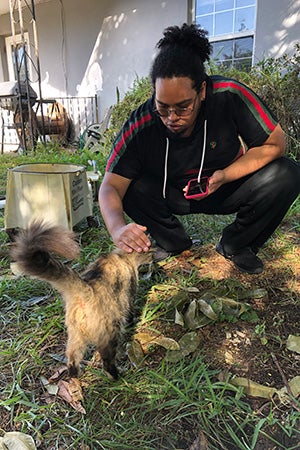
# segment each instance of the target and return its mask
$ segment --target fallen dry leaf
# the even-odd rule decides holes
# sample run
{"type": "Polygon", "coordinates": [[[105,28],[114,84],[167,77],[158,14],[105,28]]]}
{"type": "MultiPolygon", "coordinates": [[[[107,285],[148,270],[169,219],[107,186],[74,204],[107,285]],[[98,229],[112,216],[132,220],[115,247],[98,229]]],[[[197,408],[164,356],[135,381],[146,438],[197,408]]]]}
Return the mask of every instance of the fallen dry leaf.
{"type": "Polygon", "coordinates": [[[41,376],[40,379],[42,383],[42,384],[50,395],[56,395],[58,391],[58,385],[56,383],[52,383],[48,381],[45,377],[41,376]]]}
{"type": "Polygon", "coordinates": [[[9,450],[36,450],[36,446],[33,439],[30,435],[22,433],[23,432],[8,432],[4,434],[3,438],[0,438],[0,449],[9,450]]]}
{"type": "Polygon", "coordinates": [[[203,432],[201,431],[200,430],[199,434],[193,443],[189,450],[209,450],[207,440],[203,432]]]}
{"type": "Polygon", "coordinates": [[[63,366],[58,368],[52,376],[48,380],[50,383],[58,381],[62,376],[63,375],[68,371],[68,367],[65,365],[63,366]]]}
{"type": "Polygon", "coordinates": [[[81,387],[79,380],[75,378],[71,378],[69,381],[61,380],[58,381],[58,385],[59,389],[57,395],[72,406],[72,408],[81,413],[85,414],[86,412],[81,404],[81,400],[83,400],[83,397],[81,387]]]}
{"type": "Polygon", "coordinates": [[[290,335],[288,337],[287,343],[286,345],[288,349],[295,352],[300,354],[300,336],[290,335]]]}
{"type": "Polygon", "coordinates": [[[169,350],[177,350],[181,347],[179,345],[174,339],[166,337],[160,333],[155,334],[146,332],[139,332],[135,334],[135,339],[139,341],[141,346],[146,349],[147,349],[147,347],[151,345],[156,344],[169,350]]]}
{"type": "Polygon", "coordinates": [[[230,380],[230,384],[231,384],[238,387],[242,387],[245,394],[250,396],[263,398],[270,399],[273,397],[276,392],[276,389],[262,385],[246,378],[242,377],[235,377],[230,380]]]}
{"type": "MultiPolygon", "coordinates": [[[[264,398],[271,400],[276,394],[281,402],[281,403],[288,404],[291,400],[286,387],[279,389],[262,385],[246,378],[242,377],[235,377],[230,380],[230,384],[238,387],[242,387],[245,394],[250,396],[264,398]]],[[[300,394],[300,376],[297,376],[290,380],[288,384],[292,394],[296,399],[300,394]]]]}
{"type": "Polygon", "coordinates": [[[133,341],[127,343],[126,350],[130,361],[135,368],[139,367],[142,363],[144,359],[144,353],[141,345],[140,342],[135,339],[131,340],[133,341]]]}

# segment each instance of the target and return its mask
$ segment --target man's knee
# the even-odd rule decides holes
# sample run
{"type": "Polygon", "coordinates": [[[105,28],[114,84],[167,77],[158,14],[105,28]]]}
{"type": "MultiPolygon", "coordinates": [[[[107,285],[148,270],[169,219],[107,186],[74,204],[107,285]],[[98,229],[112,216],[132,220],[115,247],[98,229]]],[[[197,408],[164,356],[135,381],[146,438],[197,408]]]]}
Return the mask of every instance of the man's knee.
{"type": "Polygon", "coordinates": [[[283,157],[273,161],[262,169],[261,168],[260,175],[260,186],[261,188],[269,186],[272,190],[273,194],[277,193],[289,193],[297,195],[300,189],[300,165],[294,161],[287,158],[283,157]]]}

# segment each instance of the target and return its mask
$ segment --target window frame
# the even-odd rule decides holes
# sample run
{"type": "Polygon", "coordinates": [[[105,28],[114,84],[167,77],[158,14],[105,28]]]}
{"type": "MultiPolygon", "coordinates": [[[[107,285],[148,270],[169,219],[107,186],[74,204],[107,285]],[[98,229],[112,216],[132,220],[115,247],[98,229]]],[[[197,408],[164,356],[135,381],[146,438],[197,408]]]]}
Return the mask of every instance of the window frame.
{"type": "MultiPolygon", "coordinates": [[[[12,35],[5,38],[5,44],[6,48],[7,60],[8,71],[9,81],[16,81],[15,70],[14,56],[13,53],[14,39],[12,35]]],[[[24,38],[26,49],[26,53],[28,57],[27,61],[27,65],[28,75],[31,80],[32,74],[31,59],[29,41],[29,33],[24,31],[24,38]]],[[[23,43],[21,34],[17,34],[19,35],[15,35],[15,41],[17,45],[23,43]]]]}
{"type": "Polygon", "coordinates": [[[250,65],[252,66],[254,62],[254,55],[253,51],[254,47],[254,36],[252,35],[246,35],[248,36],[236,37],[230,39],[226,39],[216,40],[213,42],[211,40],[211,43],[223,43],[221,42],[227,41],[231,43],[233,48],[232,51],[232,56],[231,58],[226,60],[222,59],[216,59],[212,58],[213,61],[218,65],[223,65],[221,64],[227,65],[226,63],[230,61],[231,62],[231,66],[235,67],[240,63],[241,63],[246,60],[251,60],[250,65]],[[244,38],[248,38],[247,37],[253,38],[252,54],[247,57],[236,57],[234,53],[234,46],[236,42],[237,41],[244,38]]]}
{"type": "MultiPolygon", "coordinates": [[[[254,62],[255,39],[255,35],[257,16],[257,0],[253,0],[254,5],[247,5],[240,7],[236,7],[236,1],[234,0],[234,5],[232,10],[234,18],[233,23],[233,32],[229,33],[213,36],[208,35],[209,40],[212,44],[215,43],[225,41],[233,41],[234,46],[235,41],[242,38],[253,37],[253,43],[251,61],[251,66],[253,66],[254,62]],[[247,8],[253,6],[254,8],[254,23],[253,30],[246,30],[238,32],[234,32],[236,11],[242,9],[247,8]]],[[[201,25],[201,15],[196,15],[197,3],[202,1],[200,0],[192,0],[192,5],[194,13],[193,22],[201,25]]],[[[213,27],[215,27],[215,17],[216,13],[215,4],[214,2],[213,12],[202,16],[213,16],[213,27]]],[[[243,58],[235,58],[233,53],[231,65],[235,68],[235,62],[243,61],[243,58]]],[[[217,65],[220,62],[216,61],[217,65]]],[[[212,32],[215,32],[214,28],[212,32]]]]}

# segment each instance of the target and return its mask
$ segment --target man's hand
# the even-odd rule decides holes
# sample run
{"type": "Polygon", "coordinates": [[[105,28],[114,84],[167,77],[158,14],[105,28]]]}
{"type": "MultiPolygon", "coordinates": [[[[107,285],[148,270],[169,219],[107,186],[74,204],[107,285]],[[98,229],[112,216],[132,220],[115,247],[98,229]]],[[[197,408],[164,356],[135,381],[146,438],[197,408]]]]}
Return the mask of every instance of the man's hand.
{"type": "Polygon", "coordinates": [[[116,174],[106,172],[99,191],[99,204],[102,215],[106,225],[115,245],[119,248],[129,253],[135,251],[140,252],[147,252],[151,246],[151,242],[146,233],[147,227],[134,223],[127,224],[124,215],[122,200],[131,182],[132,181],[116,174]]]}
{"type": "Polygon", "coordinates": [[[145,226],[139,225],[135,223],[129,223],[129,224],[122,226],[112,233],[112,238],[116,246],[129,253],[136,251],[140,253],[149,251],[151,245],[151,241],[145,233],[147,229],[145,226]]]}
{"type": "MultiPolygon", "coordinates": [[[[284,155],[285,149],[285,135],[280,125],[278,124],[269,136],[267,140],[261,146],[249,148],[244,155],[235,160],[234,162],[222,170],[216,170],[209,179],[209,184],[208,195],[212,194],[223,185],[244,177],[262,168],[272,161],[284,155]]],[[[194,200],[200,200],[207,197],[204,196],[194,200]]],[[[185,192],[187,188],[186,186],[183,190],[185,192]]]]}
{"type": "MultiPolygon", "coordinates": [[[[193,198],[193,200],[198,201],[200,201],[217,190],[221,185],[225,183],[225,175],[223,170],[218,170],[213,173],[213,175],[209,178],[208,185],[208,191],[206,195],[201,194],[201,196],[193,198]]],[[[187,186],[183,187],[183,192],[186,193],[187,191],[187,186]]]]}
{"type": "Polygon", "coordinates": [[[216,170],[210,178],[209,181],[209,186],[208,195],[213,193],[219,189],[222,185],[226,183],[225,175],[223,170],[216,170]]]}

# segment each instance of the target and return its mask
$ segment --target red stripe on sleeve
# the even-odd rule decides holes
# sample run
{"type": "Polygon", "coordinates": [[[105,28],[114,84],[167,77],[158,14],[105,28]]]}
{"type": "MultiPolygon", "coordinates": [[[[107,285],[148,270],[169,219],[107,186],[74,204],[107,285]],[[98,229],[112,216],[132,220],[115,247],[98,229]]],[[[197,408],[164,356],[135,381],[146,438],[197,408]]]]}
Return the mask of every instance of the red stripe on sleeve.
{"type": "Polygon", "coordinates": [[[276,126],[269,118],[265,111],[263,109],[261,105],[253,95],[246,89],[242,86],[230,81],[228,82],[215,82],[214,85],[215,88],[228,88],[228,87],[236,89],[242,92],[245,97],[250,101],[262,119],[266,125],[270,130],[273,130],[276,126]]]}
{"type": "Polygon", "coordinates": [[[152,119],[152,117],[150,113],[144,116],[139,120],[131,124],[129,128],[125,131],[124,131],[115,147],[107,164],[106,170],[109,170],[110,167],[119,153],[121,149],[126,142],[126,141],[133,133],[133,132],[144,124],[152,119]]]}

